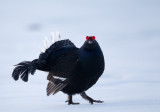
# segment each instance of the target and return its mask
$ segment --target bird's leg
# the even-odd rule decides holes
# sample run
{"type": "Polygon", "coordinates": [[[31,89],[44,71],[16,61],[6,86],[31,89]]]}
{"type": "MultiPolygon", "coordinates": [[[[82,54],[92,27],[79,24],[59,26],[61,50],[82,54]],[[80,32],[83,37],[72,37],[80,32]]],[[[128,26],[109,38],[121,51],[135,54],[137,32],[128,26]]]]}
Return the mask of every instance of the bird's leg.
{"type": "Polygon", "coordinates": [[[83,96],[81,97],[84,98],[84,99],[89,101],[89,103],[93,104],[93,102],[99,103],[103,103],[103,101],[97,100],[92,99],[91,97],[87,96],[85,92],[83,92],[79,95],[83,96]]]}
{"type": "Polygon", "coordinates": [[[68,102],[68,105],[72,104],[75,105],[80,103],[76,103],[72,101],[72,95],[68,95],[68,100],[65,102],[68,102]]]}

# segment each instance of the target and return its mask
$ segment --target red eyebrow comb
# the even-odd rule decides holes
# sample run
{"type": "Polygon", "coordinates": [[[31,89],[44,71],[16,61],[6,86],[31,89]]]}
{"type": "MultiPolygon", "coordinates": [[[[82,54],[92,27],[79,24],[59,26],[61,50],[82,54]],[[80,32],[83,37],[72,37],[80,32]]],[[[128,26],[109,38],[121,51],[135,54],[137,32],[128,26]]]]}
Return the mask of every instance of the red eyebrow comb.
{"type": "Polygon", "coordinates": [[[95,36],[92,36],[92,40],[95,40],[95,36]]]}
{"type": "Polygon", "coordinates": [[[86,40],[88,41],[89,40],[89,36],[86,36],[86,40]]]}

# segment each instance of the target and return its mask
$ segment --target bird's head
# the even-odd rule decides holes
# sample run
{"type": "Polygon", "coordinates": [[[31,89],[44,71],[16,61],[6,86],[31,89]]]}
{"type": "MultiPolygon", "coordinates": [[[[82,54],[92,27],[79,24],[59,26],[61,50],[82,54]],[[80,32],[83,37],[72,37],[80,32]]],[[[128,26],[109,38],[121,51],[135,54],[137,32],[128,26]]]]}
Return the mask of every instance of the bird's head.
{"type": "Polygon", "coordinates": [[[86,42],[89,44],[93,44],[95,41],[95,36],[86,36],[86,42]]]}
{"type": "Polygon", "coordinates": [[[83,46],[84,47],[86,48],[84,49],[91,50],[95,49],[98,44],[96,40],[95,41],[95,36],[86,36],[86,40],[83,46]]]}

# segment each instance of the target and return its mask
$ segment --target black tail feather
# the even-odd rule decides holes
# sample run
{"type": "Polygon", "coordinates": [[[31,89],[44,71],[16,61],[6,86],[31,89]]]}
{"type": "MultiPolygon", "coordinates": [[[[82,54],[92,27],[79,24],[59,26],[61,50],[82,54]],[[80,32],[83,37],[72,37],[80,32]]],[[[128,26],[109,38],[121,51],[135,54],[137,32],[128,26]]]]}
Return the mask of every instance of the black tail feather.
{"type": "Polygon", "coordinates": [[[20,75],[21,77],[21,79],[26,82],[28,81],[28,76],[31,72],[32,76],[35,72],[36,70],[36,63],[37,59],[35,60],[31,61],[33,62],[28,61],[24,61],[16,65],[14,66],[16,66],[14,70],[13,71],[12,76],[14,80],[18,80],[20,75]]]}

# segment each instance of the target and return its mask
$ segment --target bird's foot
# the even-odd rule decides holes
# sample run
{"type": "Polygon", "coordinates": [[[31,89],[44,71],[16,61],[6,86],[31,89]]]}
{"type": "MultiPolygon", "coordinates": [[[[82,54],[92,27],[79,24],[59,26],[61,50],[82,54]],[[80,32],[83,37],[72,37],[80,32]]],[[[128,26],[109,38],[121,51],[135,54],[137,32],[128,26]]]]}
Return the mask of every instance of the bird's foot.
{"type": "Polygon", "coordinates": [[[71,105],[77,105],[81,103],[79,103],[73,102],[72,99],[72,95],[68,95],[68,100],[64,102],[68,102],[68,106],[69,105],[73,104],[71,105]]]}
{"type": "Polygon", "coordinates": [[[103,103],[105,101],[97,100],[90,99],[89,102],[91,104],[95,103],[93,102],[98,103],[103,103]]]}
{"type": "Polygon", "coordinates": [[[87,96],[85,92],[83,92],[80,94],[82,97],[83,98],[86,100],[88,100],[90,104],[93,104],[94,102],[97,103],[103,103],[104,101],[99,100],[95,100],[88,96],[87,96]]]}
{"type": "Polygon", "coordinates": [[[77,105],[81,103],[70,101],[71,100],[66,100],[68,101],[64,101],[69,103],[67,104],[69,105],[73,104],[71,105],[77,105]]]}

